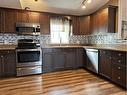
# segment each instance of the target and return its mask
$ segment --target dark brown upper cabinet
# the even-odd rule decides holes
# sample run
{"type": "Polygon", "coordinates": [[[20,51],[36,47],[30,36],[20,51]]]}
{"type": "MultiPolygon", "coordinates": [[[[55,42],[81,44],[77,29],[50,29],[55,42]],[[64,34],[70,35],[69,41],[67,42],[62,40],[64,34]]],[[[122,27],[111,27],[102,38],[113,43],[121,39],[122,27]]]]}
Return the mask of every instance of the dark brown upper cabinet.
{"type": "Polygon", "coordinates": [[[77,17],[73,16],[72,19],[72,29],[73,35],[79,35],[80,34],[79,29],[79,17],[77,17]]]}
{"type": "Polygon", "coordinates": [[[28,12],[24,11],[17,11],[16,14],[16,22],[23,22],[28,23],[29,21],[29,16],[28,12]]]}
{"type": "Polygon", "coordinates": [[[41,13],[40,16],[40,22],[41,30],[41,34],[50,34],[50,18],[49,14],[41,13]]]}
{"type": "Polygon", "coordinates": [[[0,24],[1,28],[0,26],[0,32],[5,33],[14,33],[15,31],[15,24],[16,20],[15,17],[16,19],[16,14],[15,10],[12,10],[0,9],[0,24]]]}
{"type": "Polygon", "coordinates": [[[89,35],[90,34],[89,30],[90,22],[90,16],[82,16],[84,17],[80,17],[79,20],[79,26],[80,24],[79,31],[79,35],[89,35]]]}
{"type": "Polygon", "coordinates": [[[100,32],[107,33],[115,33],[117,30],[116,31],[117,27],[116,29],[117,24],[116,26],[116,20],[117,18],[116,17],[117,7],[113,6],[108,6],[110,7],[106,8],[100,10],[95,13],[90,15],[90,25],[91,29],[90,27],[90,33],[93,34],[100,32]]]}
{"type": "Polygon", "coordinates": [[[90,16],[82,16],[80,17],[72,17],[72,27],[73,35],[89,35],[90,33],[89,29],[90,23],[90,16]]]}
{"type": "Polygon", "coordinates": [[[29,19],[29,23],[39,23],[40,21],[40,13],[36,12],[28,12],[29,19]]]}
{"type": "Polygon", "coordinates": [[[4,22],[3,24],[4,20],[4,14],[2,9],[0,9],[0,33],[4,31],[4,22]]]}

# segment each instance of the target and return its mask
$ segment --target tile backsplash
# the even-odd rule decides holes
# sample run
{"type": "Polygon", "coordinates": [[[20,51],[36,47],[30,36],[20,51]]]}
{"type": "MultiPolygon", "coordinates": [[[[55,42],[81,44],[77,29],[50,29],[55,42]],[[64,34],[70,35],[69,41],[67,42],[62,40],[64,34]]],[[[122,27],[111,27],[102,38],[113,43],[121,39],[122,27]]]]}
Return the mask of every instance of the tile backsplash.
{"type": "MultiPolygon", "coordinates": [[[[102,34],[86,35],[74,35],[70,36],[69,40],[69,44],[122,44],[120,43],[124,44],[127,44],[127,41],[125,40],[116,40],[117,38],[117,34],[115,33],[108,33],[106,34],[102,34]]],[[[1,32],[0,37],[0,43],[3,44],[17,44],[17,40],[20,39],[30,39],[41,40],[39,41],[43,44],[50,44],[51,36],[49,35],[31,36],[20,35],[12,34],[2,34],[1,32]]]]}

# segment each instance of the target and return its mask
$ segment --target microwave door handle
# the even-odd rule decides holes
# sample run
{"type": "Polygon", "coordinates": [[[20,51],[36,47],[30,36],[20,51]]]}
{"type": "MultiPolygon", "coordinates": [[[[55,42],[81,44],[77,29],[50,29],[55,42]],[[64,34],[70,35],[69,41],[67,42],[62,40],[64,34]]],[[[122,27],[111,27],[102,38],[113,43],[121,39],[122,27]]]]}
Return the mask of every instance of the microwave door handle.
{"type": "Polygon", "coordinates": [[[36,32],[36,28],[34,26],[33,28],[33,32],[36,32]]]}

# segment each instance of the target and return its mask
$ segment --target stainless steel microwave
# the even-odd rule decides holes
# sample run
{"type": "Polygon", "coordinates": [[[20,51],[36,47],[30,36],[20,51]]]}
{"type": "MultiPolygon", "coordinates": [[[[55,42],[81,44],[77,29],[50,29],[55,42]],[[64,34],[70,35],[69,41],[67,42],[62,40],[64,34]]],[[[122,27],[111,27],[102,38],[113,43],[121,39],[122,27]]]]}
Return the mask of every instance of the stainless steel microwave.
{"type": "Polygon", "coordinates": [[[40,24],[38,23],[25,23],[19,22],[17,23],[16,24],[16,28],[17,34],[30,35],[40,35],[40,24]]]}

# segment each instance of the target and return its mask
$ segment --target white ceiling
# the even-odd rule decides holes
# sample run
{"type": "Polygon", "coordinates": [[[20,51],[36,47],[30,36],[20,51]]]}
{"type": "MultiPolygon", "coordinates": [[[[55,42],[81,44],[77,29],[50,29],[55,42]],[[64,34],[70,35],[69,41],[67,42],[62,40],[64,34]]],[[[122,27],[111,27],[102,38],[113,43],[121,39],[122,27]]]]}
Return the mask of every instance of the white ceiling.
{"type": "Polygon", "coordinates": [[[82,9],[81,6],[81,5],[83,1],[84,0],[39,0],[36,2],[33,0],[0,0],[0,7],[6,7],[10,8],[23,9],[26,7],[30,7],[31,10],[38,11],[48,12],[59,13],[63,14],[78,15],[87,15],[95,11],[102,6],[108,2],[110,0],[92,0],[92,2],[91,3],[86,5],[86,9],[82,9]]]}

